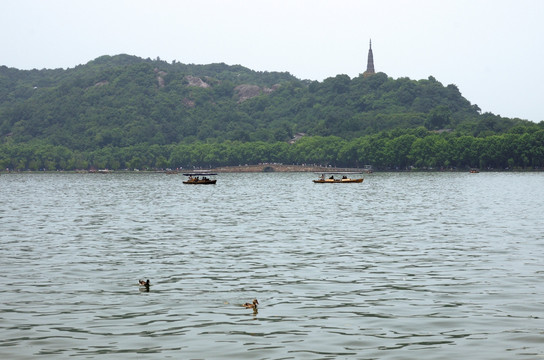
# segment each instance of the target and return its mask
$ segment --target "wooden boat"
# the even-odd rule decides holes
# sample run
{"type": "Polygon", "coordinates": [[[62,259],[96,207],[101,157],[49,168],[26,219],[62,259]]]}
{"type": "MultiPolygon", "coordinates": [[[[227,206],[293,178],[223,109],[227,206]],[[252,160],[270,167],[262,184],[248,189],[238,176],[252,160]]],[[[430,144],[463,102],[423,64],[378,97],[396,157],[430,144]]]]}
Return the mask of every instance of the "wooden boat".
{"type": "Polygon", "coordinates": [[[470,169],[470,171],[468,172],[473,173],[479,173],[479,170],[477,169],[470,169]]]}
{"type": "Polygon", "coordinates": [[[364,178],[350,178],[345,175],[344,175],[340,178],[336,178],[335,179],[334,174],[350,174],[348,173],[327,173],[332,175],[329,177],[325,177],[325,174],[323,174],[317,179],[312,181],[315,183],[362,183],[364,180],[364,178]]]}
{"type": "Polygon", "coordinates": [[[211,179],[206,176],[210,176],[217,175],[214,173],[186,173],[182,175],[188,176],[188,179],[182,183],[186,184],[205,185],[210,184],[216,184],[217,179],[211,179]]]}

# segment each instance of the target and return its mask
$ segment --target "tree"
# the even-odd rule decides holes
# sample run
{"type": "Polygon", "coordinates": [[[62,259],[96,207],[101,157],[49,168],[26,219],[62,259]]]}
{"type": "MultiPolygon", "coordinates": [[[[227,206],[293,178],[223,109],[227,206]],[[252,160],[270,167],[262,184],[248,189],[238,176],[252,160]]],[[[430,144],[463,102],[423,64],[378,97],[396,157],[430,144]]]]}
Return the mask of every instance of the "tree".
{"type": "Polygon", "coordinates": [[[441,105],[436,107],[430,112],[426,121],[425,122],[425,127],[430,130],[435,130],[442,129],[449,125],[451,120],[451,112],[447,106],[441,105]]]}

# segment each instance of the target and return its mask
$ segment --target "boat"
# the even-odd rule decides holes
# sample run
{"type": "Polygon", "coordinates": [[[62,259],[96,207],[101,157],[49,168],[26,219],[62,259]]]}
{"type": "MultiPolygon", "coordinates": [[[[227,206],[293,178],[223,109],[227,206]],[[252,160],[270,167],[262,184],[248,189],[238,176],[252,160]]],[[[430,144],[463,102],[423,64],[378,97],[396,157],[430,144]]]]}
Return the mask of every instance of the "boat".
{"type": "Polygon", "coordinates": [[[182,175],[188,176],[188,179],[182,183],[186,184],[205,185],[210,184],[216,184],[217,179],[211,179],[207,177],[209,176],[218,175],[215,173],[186,173],[182,175]]]}
{"type": "Polygon", "coordinates": [[[326,173],[331,175],[330,177],[326,177],[324,172],[321,174],[318,179],[314,179],[313,182],[316,183],[362,183],[364,180],[364,178],[351,178],[345,175],[348,174],[360,174],[358,173],[349,173],[343,172],[341,173],[326,173]],[[342,177],[335,178],[333,174],[343,174],[342,177]]]}
{"type": "Polygon", "coordinates": [[[472,173],[479,173],[479,170],[474,168],[472,170],[471,168],[469,172],[472,173]]]}

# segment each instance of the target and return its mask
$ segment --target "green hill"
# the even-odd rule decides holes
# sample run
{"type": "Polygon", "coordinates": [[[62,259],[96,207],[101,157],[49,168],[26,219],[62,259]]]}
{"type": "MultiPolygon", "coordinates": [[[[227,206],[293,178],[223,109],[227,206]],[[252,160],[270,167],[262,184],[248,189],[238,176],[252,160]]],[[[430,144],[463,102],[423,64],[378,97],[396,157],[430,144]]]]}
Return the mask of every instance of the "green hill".
{"type": "MultiPolygon", "coordinates": [[[[458,88],[453,84],[445,86],[432,77],[418,81],[407,78],[392,79],[382,72],[368,77],[360,76],[352,79],[346,75],[339,75],[320,82],[297,79],[288,73],[254,71],[239,65],[231,66],[224,64],[198,65],[147,59],[126,55],[101,57],[72,69],[36,70],[25,71],[0,66],[0,143],[6,150],[28,145],[34,155],[38,146],[58,147],[88,159],[82,164],[93,165],[91,153],[111,149],[147,148],[157,146],[164,148],[161,164],[165,166],[189,165],[174,163],[172,147],[203,143],[224,144],[285,144],[297,134],[303,134],[307,137],[334,137],[345,142],[401,129],[401,133],[444,131],[471,137],[498,136],[520,127],[535,128],[535,124],[523,120],[505,118],[489,113],[480,114],[480,109],[462,96],[458,88]]],[[[18,164],[5,149],[3,164],[9,167],[31,167],[29,159],[18,164]]],[[[249,156],[235,160],[243,162],[263,160],[249,156]]],[[[118,160],[117,166],[129,166],[128,161],[118,160]]],[[[42,158],[33,163],[47,167],[42,158]]],[[[202,165],[201,160],[190,160],[192,165],[202,165]]],[[[152,165],[141,160],[130,164],[152,165]]],[[[57,167],[61,166],[58,161],[49,161],[57,167]]],[[[286,160],[296,161],[292,154],[286,160]]]]}

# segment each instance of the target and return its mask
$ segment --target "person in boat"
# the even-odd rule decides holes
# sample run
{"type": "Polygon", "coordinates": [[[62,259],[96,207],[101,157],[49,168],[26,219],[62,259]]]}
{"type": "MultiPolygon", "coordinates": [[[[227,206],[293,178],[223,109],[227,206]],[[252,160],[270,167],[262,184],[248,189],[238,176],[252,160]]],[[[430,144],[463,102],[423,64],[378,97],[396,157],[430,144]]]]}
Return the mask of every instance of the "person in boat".
{"type": "Polygon", "coordinates": [[[334,176],[332,174],[329,178],[329,179],[334,180],[334,176]]]}
{"type": "Polygon", "coordinates": [[[347,179],[347,176],[343,175],[345,176],[342,176],[342,179],[347,179]]]}
{"type": "Polygon", "coordinates": [[[321,180],[325,180],[325,175],[324,174],[320,174],[322,175],[318,178],[321,180]]]}

